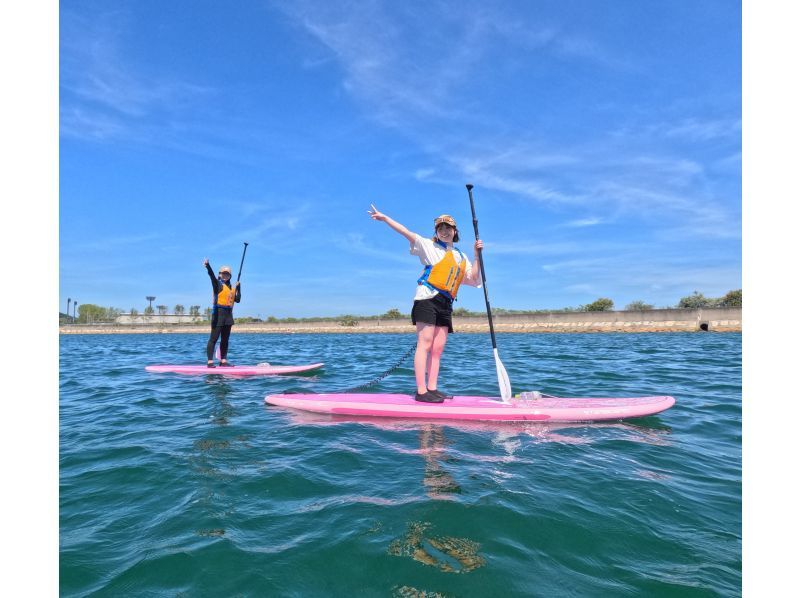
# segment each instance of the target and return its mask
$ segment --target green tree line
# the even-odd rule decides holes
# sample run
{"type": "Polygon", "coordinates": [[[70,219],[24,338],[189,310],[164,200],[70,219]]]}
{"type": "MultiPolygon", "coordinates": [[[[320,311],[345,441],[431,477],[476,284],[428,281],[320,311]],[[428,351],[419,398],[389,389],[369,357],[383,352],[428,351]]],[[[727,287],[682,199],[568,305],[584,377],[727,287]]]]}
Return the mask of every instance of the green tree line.
{"type": "MultiPolygon", "coordinates": [[[[382,320],[396,320],[410,318],[410,314],[402,313],[398,308],[393,308],[382,314],[363,316],[349,314],[336,317],[314,317],[298,318],[292,317],[278,318],[270,315],[266,320],[252,317],[235,318],[235,323],[255,323],[265,321],[271,323],[319,322],[323,321],[338,320],[342,326],[357,326],[359,321],[382,320]]],[[[694,309],[708,307],[742,307],[742,289],[732,290],[719,298],[707,297],[697,291],[680,299],[677,305],[664,308],[677,308],[694,309]]],[[[528,315],[540,313],[557,313],[609,311],[614,309],[613,299],[602,297],[588,304],[557,309],[518,310],[493,307],[492,312],[497,315],[528,315]]],[[[79,323],[112,323],[125,312],[117,308],[88,304],[79,304],[76,320],[79,323]]],[[[639,311],[656,309],[654,305],[637,299],[625,307],[625,311],[639,311]]],[[[484,316],[485,311],[472,311],[462,307],[453,309],[454,316],[484,316]]],[[[189,315],[201,318],[201,306],[195,305],[189,307],[189,315]]],[[[185,315],[185,306],[177,304],[172,311],[177,315],[185,315]]],[[[69,315],[60,313],[60,323],[67,323],[73,321],[69,315]]],[[[206,308],[202,314],[204,321],[210,320],[212,308],[206,308]]],[[[165,315],[169,308],[159,304],[156,308],[160,315],[165,315]]],[[[143,315],[153,315],[156,310],[149,306],[143,310],[143,315]]],[[[133,318],[139,315],[139,311],[132,307],[129,313],[133,318]]]]}
{"type": "MultiPolygon", "coordinates": [[[[140,313],[138,309],[132,308],[127,312],[115,307],[105,307],[88,303],[79,305],[74,321],[81,324],[102,323],[114,323],[118,317],[126,313],[132,317],[137,317],[140,313]]],[[[148,305],[141,313],[146,316],[155,314],[157,309],[159,315],[165,315],[169,312],[167,306],[159,305],[154,309],[148,305]]],[[[190,306],[189,313],[190,316],[201,317],[200,305],[190,306]]],[[[60,323],[69,323],[73,321],[71,314],[66,314],[60,313],[60,323]]],[[[185,315],[185,307],[179,304],[174,307],[173,313],[176,315],[185,315]]],[[[210,319],[210,307],[205,314],[206,319],[210,319]]]]}

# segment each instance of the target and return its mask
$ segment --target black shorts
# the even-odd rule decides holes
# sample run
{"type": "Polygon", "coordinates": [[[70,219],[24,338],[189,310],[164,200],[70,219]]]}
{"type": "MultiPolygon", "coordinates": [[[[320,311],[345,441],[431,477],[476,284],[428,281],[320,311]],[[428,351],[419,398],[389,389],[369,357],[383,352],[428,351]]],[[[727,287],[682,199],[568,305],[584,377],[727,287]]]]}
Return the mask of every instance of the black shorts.
{"type": "Polygon", "coordinates": [[[448,327],[448,333],[453,333],[452,320],[452,301],[440,293],[427,300],[415,300],[411,314],[413,324],[421,323],[448,327]]]}
{"type": "Polygon", "coordinates": [[[212,311],[211,328],[213,329],[222,326],[230,326],[234,325],[234,319],[232,313],[233,309],[221,308],[217,308],[212,311]]]}

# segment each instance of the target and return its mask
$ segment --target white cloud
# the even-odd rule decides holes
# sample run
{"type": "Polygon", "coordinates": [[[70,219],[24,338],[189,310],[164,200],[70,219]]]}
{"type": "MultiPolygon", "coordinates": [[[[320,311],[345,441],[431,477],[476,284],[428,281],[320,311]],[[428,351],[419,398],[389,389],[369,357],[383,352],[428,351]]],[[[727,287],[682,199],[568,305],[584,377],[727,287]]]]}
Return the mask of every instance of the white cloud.
{"type": "Polygon", "coordinates": [[[488,254],[495,255],[562,255],[577,252],[581,250],[581,245],[577,243],[551,242],[544,241],[540,242],[519,241],[511,243],[500,243],[486,242],[485,247],[488,254]]]}
{"type": "Polygon", "coordinates": [[[218,94],[216,90],[208,86],[183,79],[171,72],[158,69],[159,63],[137,64],[133,52],[126,52],[126,34],[131,16],[126,10],[111,10],[104,12],[94,12],[88,17],[62,9],[60,56],[60,135],[92,142],[115,142],[122,141],[149,144],[185,152],[229,157],[230,152],[217,150],[219,145],[237,141],[231,134],[230,122],[215,129],[208,125],[209,116],[201,107],[218,94]]]}
{"type": "Polygon", "coordinates": [[[132,62],[124,58],[121,44],[122,24],[128,20],[123,10],[98,15],[91,21],[68,11],[62,11],[61,60],[62,64],[60,84],[67,97],[61,101],[71,102],[70,94],[81,101],[84,110],[92,109],[129,118],[138,119],[158,111],[175,112],[191,97],[211,93],[211,88],[194,83],[152,74],[147,75],[137,69],[132,62]]]}
{"type": "Polygon", "coordinates": [[[597,225],[603,222],[603,219],[594,217],[588,217],[590,218],[579,219],[570,221],[565,224],[565,226],[570,227],[575,227],[579,228],[593,226],[597,225]]]}
{"type": "Polygon", "coordinates": [[[130,127],[117,116],[103,113],[92,110],[87,110],[79,106],[62,106],[60,117],[60,131],[61,135],[78,138],[102,141],[126,136],[131,133],[130,127]]]}
{"type": "MultiPolygon", "coordinates": [[[[367,107],[369,115],[385,125],[407,128],[412,121],[419,125],[432,119],[476,121],[481,118],[470,106],[465,90],[479,70],[492,60],[499,48],[505,47],[514,52],[553,54],[618,68],[624,62],[614,57],[597,42],[571,34],[562,33],[558,28],[545,24],[520,21],[517,14],[508,14],[500,7],[477,2],[454,12],[449,2],[416,3],[412,6],[391,2],[330,3],[309,0],[274,5],[329,51],[343,72],[343,88],[367,107]]],[[[321,59],[315,58],[313,64],[321,64],[321,59]]]]}
{"type": "Polygon", "coordinates": [[[164,238],[161,234],[149,233],[148,234],[116,236],[103,238],[90,241],[74,243],[70,243],[68,250],[71,252],[79,251],[94,252],[101,252],[112,248],[116,248],[141,245],[145,244],[150,245],[159,240],[164,238]]]}
{"type": "MultiPolygon", "coordinates": [[[[695,143],[694,144],[719,140],[737,143],[741,140],[742,126],[741,116],[737,115],[721,118],[702,118],[693,115],[687,116],[679,114],[670,120],[664,120],[661,114],[648,114],[632,117],[630,121],[623,126],[611,132],[612,136],[623,139],[630,143],[642,143],[643,141],[660,139],[695,143]],[[643,118],[650,118],[654,120],[641,122],[643,118]]],[[[658,107],[669,112],[702,109],[679,101],[678,105],[664,108],[658,107]]],[[[727,108],[726,111],[731,111],[735,108],[727,108]]]]}
{"type": "Polygon", "coordinates": [[[691,141],[705,141],[728,138],[737,138],[741,136],[742,124],[741,119],[727,119],[701,120],[697,118],[687,118],[675,123],[654,125],[653,129],[656,133],[660,133],[667,137],[687,139],[691,141]]]}
{"type": "Polygon", "coordinates": [[[364,234],[351,232],[339,235],[333,238],[332,243],[341,250],[344,251],[382,260],[387,260],[399,263],[409,264],[414,262],[417,258],[408,254],[408,242],[404,239],[398,239],[398,249],[396,252],[379,249],[365,239],[364,234]]]}
{"type": "Polygon", "coordinates": [[[554,41],[554,48],[557,53],[565,56],[596,64],[603,67],[614,70],[636,70],[637,66],[629,59],[614,54],[605,47],[590,39],[572,34],[558,36],[554,41]]]}
{"type": "Polygon", "coordinates": [[[294,215],[279,215],[263,219],[253,227],[241,231],[236,234],[240,237],[251,241],[258,240],[267,238],[267,233],[273,234],[276,232],[290,233],[296,230],[301,217],[294,215]]]}
{"type": "Polygon", "coordinates": [[[515,176],[506,176],[494,173],[498,171],[481,170],[476,168],[465,168],[462,173],[466,178],[484,187],[514,194],[546,203],[554,203],[583,205],[587,202],[585,196],[567,194],[560,191],[553,185],[545,183],[533,177],[515,176]]]}
{"type": "Polygon", "coordinates": [[[542,269],[548,272],[564,271],[566,270],[574,272],[579,271],[584,272],[605,269],[609,267],[608,262],[608,258],[593,258],[589,259],[580,259],[568,260],[552,263],[542,265],[542,269]]]}
{"type": "Polygon", "coordinates": [[[488,133],[476,123],[490,124],[497,116],[476,110],[464,93],[464,82],[489,62],[501,46],[525,48],[529,61],[555,54],[622,70],[636,68],[595,41],[553,23],[527,23],[501,8],[475,4],[468,17],[446,11],[446,4],[434,3],[413,7],[375,1],[354,6],[307,1],[280,8],[329,51],[343,72],[343,87],[359,101],[368,114],[386,126],[402,126],[403,134],[429,153],[430,163],[412,173],[417,181],[434,184],[451,184],[456,180],[467,180],[480,186],[551,206],[582,207],[605,211],[605,216],[571,221],[570,227],[587,227],[623,215],[670,226],[687,234],[727,236],[737,227],[736,214],[709,189],[709,177],[702,162],[673,152],[669,147],[653,139],[702,141],[730,137],[741,131],[741,121],[726,119],[703,120],[691,114],[634,127],[641,115],[630,116],[631,127],[593,131],[582,144],[565,145],[528,135],[488,133]],[[449,127],[449,134],[442,135],[441,121],[469,123],[470,127],[449,127]],[[440,24],[435,30],[426,26],[431,21],[440,24]]]}
{"type": "Polygon", "coordinates": [[[527,144],[517,139],[515,151],[509,151],[501,140],[493,140],[480,150],[464,151],[447,157],[450,167],[460,172],[460,176],[482,187],[504,192],[537,202],[547,207],[584,208],[603,212],[603,216],[571,221],[568,225],[573,227],[590,226],[624,217],[637,220],[643,224],[658,223],[659,227],[692,235],[731,238],[739,237],[738,198],[717,197],[708,174],[701,163],[686,158],[637,153],[618,143],[610,147],[601,140],[587,141],[584,145],[541,152],[541,142],[527,144]],[[526,166],[526,156],[530,161],[530,166],[526,166]]]}

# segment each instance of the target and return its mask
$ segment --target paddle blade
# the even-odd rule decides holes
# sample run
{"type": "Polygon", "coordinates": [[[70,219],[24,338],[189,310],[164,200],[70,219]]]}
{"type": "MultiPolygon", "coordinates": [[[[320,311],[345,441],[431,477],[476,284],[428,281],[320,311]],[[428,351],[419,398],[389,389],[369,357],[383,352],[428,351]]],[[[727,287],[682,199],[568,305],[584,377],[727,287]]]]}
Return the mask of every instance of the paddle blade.
{"type": "Polygon", "coordinates": [[[511,385],[507,372],[499,357],[498,351],[495,347],[494,352],[498,381],[501,399],[505,402],[509,402],[512,396],[511,385]]]}
{"type": "Polygon", "coordinates": [[[220,346],[218,345],[215,346],[215,351],[214,355],[217,360],[221,360],[221,357],[220,346]]]}

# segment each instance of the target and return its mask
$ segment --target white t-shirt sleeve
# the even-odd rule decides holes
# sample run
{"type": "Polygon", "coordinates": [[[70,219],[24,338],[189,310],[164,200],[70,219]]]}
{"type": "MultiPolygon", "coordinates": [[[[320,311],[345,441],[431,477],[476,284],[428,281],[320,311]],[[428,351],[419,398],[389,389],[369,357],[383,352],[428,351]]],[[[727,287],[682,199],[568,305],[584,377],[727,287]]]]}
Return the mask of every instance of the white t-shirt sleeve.
{"type": "MultiPolygon", "coordinates": [[[[433,242],[420,236],[419,234],[415,234],[415,239],[410,248],[410,253],[419,257],[421,264],[425,266],[433,264],[441,258],[436,258],[433,254],[434,247],[433,242]]],[[[426,286],[418,284],[415,291],[414,301],[429,299],[436,295],[438,292],[426,286]]]]}
{"type": "Polygon", "coordinates": [[[434,243],[430,239],[424,238],[418,234],[415,234],[415,240],[410,249],[410,253],[419,257],[420,261],[423,265],[431,265],[438,262],[441,258],[444,252],[440,249],[436,247],[434,243]]]}

